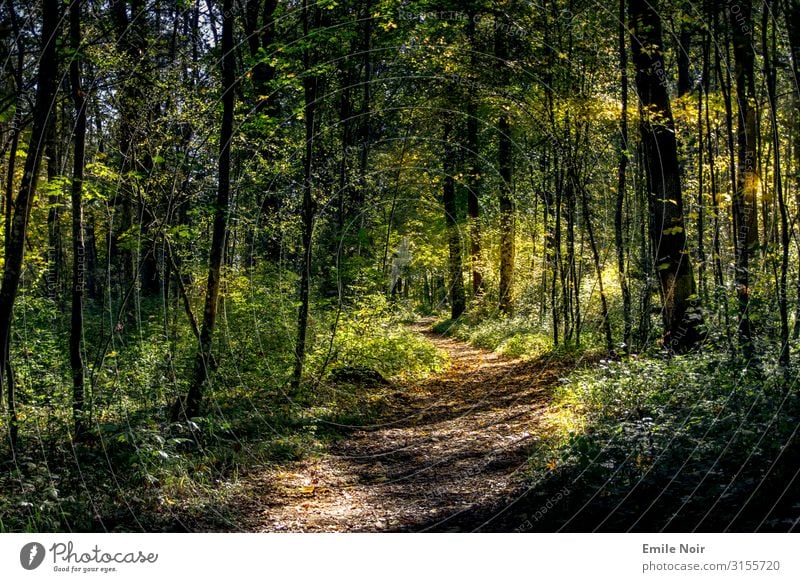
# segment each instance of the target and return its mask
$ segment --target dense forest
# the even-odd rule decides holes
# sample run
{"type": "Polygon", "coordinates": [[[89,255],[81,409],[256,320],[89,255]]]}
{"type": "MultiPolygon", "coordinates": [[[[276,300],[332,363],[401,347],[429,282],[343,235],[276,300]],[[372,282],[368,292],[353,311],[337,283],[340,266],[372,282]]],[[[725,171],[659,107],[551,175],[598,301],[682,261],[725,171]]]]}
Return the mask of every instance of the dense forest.
{"type": "Polygon", "coordinates": [[[0,307],[0,531],[792,531],[800,521],[800,403],[797,382],[800,359],[800,0],[611,0],[317,0],[3,0],[0,17],[0,218],[3,247],[0,307]]]}

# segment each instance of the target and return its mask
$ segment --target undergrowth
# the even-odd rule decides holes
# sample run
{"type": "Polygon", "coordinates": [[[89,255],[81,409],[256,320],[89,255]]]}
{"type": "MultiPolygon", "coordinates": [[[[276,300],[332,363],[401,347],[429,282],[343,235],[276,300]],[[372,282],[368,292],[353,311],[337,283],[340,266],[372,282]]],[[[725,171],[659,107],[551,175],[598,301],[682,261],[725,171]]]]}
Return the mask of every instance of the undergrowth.
{"type": "Polygon", "coordinates": [[[727,353],[708,352],[674,357],[601,360],[599,365],[578,369],[561,380],[553,403],[545,418],[547,439],[533,451],[529,465],[529,482],[534,492],[527,500],[528,509],[517,517],[531,528],[546,531],[562,528],[575,531],[664,529],[672,531],[699,530],[720,531],[726,529],[749,531],[760,529],[785,531],[800,514],[798,494],[780,489],[794,478],[800,459],[796,429],[800,420],[796,371],[788,375],[771,360],[744,369],[731,361],[727,353]],[[573,492],[543,514],[541,510],[552,491],[562,488],[573,492]],[[539,516],[536,524],[530,521],[531,514],[539,516]]]}
{"type": "MultiPolygon", "coordinates": [[[[447,360],[430,342],[402,326],[410,316],[377,296],[365,296],[336,311],[323,304],[315,305],[303,391],[298,394],[288,389],[293,361],[294,305],[279,282],[257,287],[244,277],[227,279],[222,301],[216,360],[220,363],[206,396],[205,415],[187,421],[170,423],[169,406],[186,390],[193,363],[193,335],[178,315],[165,323],[157,301],[140,303],[134,334],[115,333],[106,343],[86,346],[91,413],[89,433],[78,442],[71,435],[69,366],[58,357],[58,335],[63,331],[64,315],[54,306],[22,301],[17,316],[28,321],[14,357],[19,392],[20,442],[13,456],[6,441],[0,448],[3,460],[0,481],[0,531],[173,531],[232,528],[225,502],[239,477],[260,467],[283,464],[322,452],[331,441],[381,415],[387,391],[370,386],[333,383],[327,374],[333,367],[349,365],[373,368],[395,383],[443,369],[447,360]],[[336,321],[334,342],[329,341],[336,321]]],[[[8,434],[6,415],[0,415],[0,433],[8,434]]],[[[86,337],[105,337],[99,328],[86,337]]]]}

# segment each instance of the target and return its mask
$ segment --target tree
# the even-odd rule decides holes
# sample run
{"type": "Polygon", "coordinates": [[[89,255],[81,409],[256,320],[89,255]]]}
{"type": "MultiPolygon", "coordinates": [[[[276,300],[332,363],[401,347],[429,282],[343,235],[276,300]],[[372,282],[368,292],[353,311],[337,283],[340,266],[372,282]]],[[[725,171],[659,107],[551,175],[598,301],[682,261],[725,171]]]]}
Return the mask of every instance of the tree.
{"type": "MultiPolygon", "coordinates": [[[[500,113],[497,130],[498,134],[498,170],[500,177],[500,181],[498,197],[500,218],[500,261],[499,306],[500,311],[507,314],[511,312],[513,308],[515,245],[516,232],[515,225],[515,210],[512,192],[513,168],[511,128],[507,110],[503,109],[500,113]]],[[[508,50],[507,41],[501,21],[495,23],[495,53],[500,78],[506,80],[508,75],[508,50]]]]}
{"type": "Polygon", "coordinates": [[[640,100],[640,132],[644,153],[649,203],[650,236],[652,243],[656,271],[659,280],[664,326],[664,345],[671,351],[685,351],[695,346],[702,338],[699,329],[702,319],[691,262],[687,248],[682,195],[674,124],[665,79],[661,20],[657,3],[643,0],[629,0],[628,9],[637,88],[640,100]]]}
{"type": "Polygon", "coordinates": [[[11,444],[16,447],[18,429],[15,395],[14,377],[9,355],[13,309],[19,288],[30,214],[38,182],[40,165],[45,145],[48,122],[56,94],[57,68],[56,43],[57,39],[56,32],[59,19],[59,3],[55,0],[42,0],[41,51],[38,63],[37,84],[32,125],[25,164],[19,192],[14,203],[14,212],[6,244],[6,257],[0,289],[0,388],[5,388],[7,394],[11,444]]]}
{"type": "Polygon", "coordinates": [[[209,384],[212,361],[211,349],[216,322],[226,235],[229,213],[231,161],[236,80],[236,65],[233,30],[234,24],[233,0],[224,0],[222,8],[223,12],[222,40],[221,47],[222,97],[223,111],[220,129],[218,189],[214,211],[213,229],[202,324],[195,363],[193,379],[183,406],[175,407],[173,417],[182,415],[188,418],[199,415],[205,385],[209,384]]]}
{"type": "Polygon", "coordinates": [[[623,339],[624,349],[627,354],[630,350],[632,328],[631,309],[631,295],[628,283],[625,255],[624,227],[623,223],[626,188],[626,174],[629,154],[628,131],[628,59],[626,47],[626,13],[625,6],[626,0],[620,0],[619,5],[618,49],[619,55],[621,112],[620,119],[620,142],[618,168],[617,192],[614,217],[615,239],[618,275],[623,304],[623,339]]]}
{"type": "Polygon", "coordinates": [[[466,311],[466,298],[463,277],[462,252],[461,239],[458,224],[458,212],[456,202],[455,179],[456,170],[455,159],[456,155],[450,142],[453,129],[452,123],[448,118],[443,124],[443,141],[444,145],[443,164],[443,191],[442,196],[449,254],[448,269],[449,280],[448,282],[451,311],[451,319],[456,320],[466,311]]]}
{"type": "MultiPolygon", "coordinates": [[[[472,291],[474,295],[480,295],[484,292],[483,277],[481,270],[480,192],[482,180],[480,162],[478,122],[478,92],[474,84],[470,83],[466,89],[467,93],[466,116],[466,140],[465,144],[467,165],[467,192],[470,244],[470,258],[472,273],[472,291]]],[[[467,49],[470,55],[469,75],[471,80],[477,79],[478,59],[478,48],[476,44],[476,13],[468,13],[467,32],[467,49]]]]}
{"type": "Polygon", "coordinates": [[[86,107],[86,96],[82,88],[81,72],[81,0],[73,0],[69,10],[70,47],[72,51],[72,58],[69,69],[70,84],[76,116],[74,135],[73,171],[71,190],[72,231],[72,246],[73,258],[71,312],[69,346],[70,363],[73,382],[73,414],[75,433],[80,436],[84,430],[84,366],[82,354],[83,327],[83,300],[85,281],[85,255],[83,212],[83,188],[85,164],[86,126],[87,122],[86,107]]]}
{"type": "Polygon", "coordinates": [[[736,186],[733,198],[733,213],[735,253],[736,281],[739,316],[738,334],[743,356],[748,360],[753,356],[750,305],[750,262],[758,242],[758,222],[757,193],[759,180],[757,162],[757,147],[755,94],[752,1],[743,0],[729,7],[735,67],[736,99],[738,107],[737,128],[736,186]]]}
{"type": "MultiPolygon", "coordinates": [[[[316,73],[310,72],[303,78],[305,136],[303,167],[302,206],[301,214],[302,226],[302,256],[300,262],[300,305],[298,311],[297,337],[295,348],[295,362],[291,385],[296,392],[301,385],[306,353],[306,346],[310,300],[310,293],[315,205],[313,195],[312,177],[314,160],[314,145],[317,102],[320,79],[316,73]]],[[[308,42],[310,31],[318,25],[318,8],[308,6],[307,0],[303,0],[303,36],[308,42]]],[[[314,64],[313,49],[306,47],[303,53],[304,69],[309,72],[314,64]]]]}

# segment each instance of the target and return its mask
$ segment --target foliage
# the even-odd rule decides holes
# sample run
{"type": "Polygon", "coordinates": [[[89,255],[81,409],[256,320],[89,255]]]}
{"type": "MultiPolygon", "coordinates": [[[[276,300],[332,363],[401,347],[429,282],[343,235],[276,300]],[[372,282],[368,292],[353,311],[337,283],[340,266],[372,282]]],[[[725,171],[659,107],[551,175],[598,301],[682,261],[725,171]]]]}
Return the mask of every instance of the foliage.
{"type": "MultiPolygon", "coordinates": [[[[570,503],[549,516],[548,527],[560,520],[575,519],[571,527],[583,530],[603,521],[603,529],[635,527],[644,512],[651,512],[641,527],[675,529],[716,527],[724,521],[745,532],[754,526],[749,520],[765,516],[763,504],[775,501],[755,485],[780,483],[792,460],[781,457],[793,440],[798,418],[796,377],[786,378],[774,361],[742,370],[723,353],[712,352],[666,359],[633,357],[622,360],[600,360],[598,365],[582,368],[562,379],[553,405],[546,415],[548,438],[531,454],[529,478],[545,492],[566,482],[576,492],[570,503]],[[578,515],[581,505],[591,496],[599,496],[590,509],[578,515]]],[[[779,515],[766,528],[782,527],[779,515]]]]}

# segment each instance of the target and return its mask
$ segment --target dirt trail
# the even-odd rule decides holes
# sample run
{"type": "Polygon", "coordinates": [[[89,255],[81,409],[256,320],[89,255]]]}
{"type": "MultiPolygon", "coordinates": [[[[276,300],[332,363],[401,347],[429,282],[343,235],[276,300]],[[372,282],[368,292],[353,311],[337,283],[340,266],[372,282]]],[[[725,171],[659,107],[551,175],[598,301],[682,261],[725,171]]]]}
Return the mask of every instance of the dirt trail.
{"type": "Polygon", "coordinates": [[[521,362],[430,332],[424,322],[415,328],[451,356],[452,367],[415,385],[401,387],[388,420],[374,428],[355,430],[321,458],[305,460],[282,470],[248,475],[242,494],[250,508],[236,525],[247,531],[329,532],[334,531],[475,531],[498,513],[522,486],[520,475],[530,450],[536,446],[542,413],[548,404],[558,372],[545,361],[521,362]]]}

